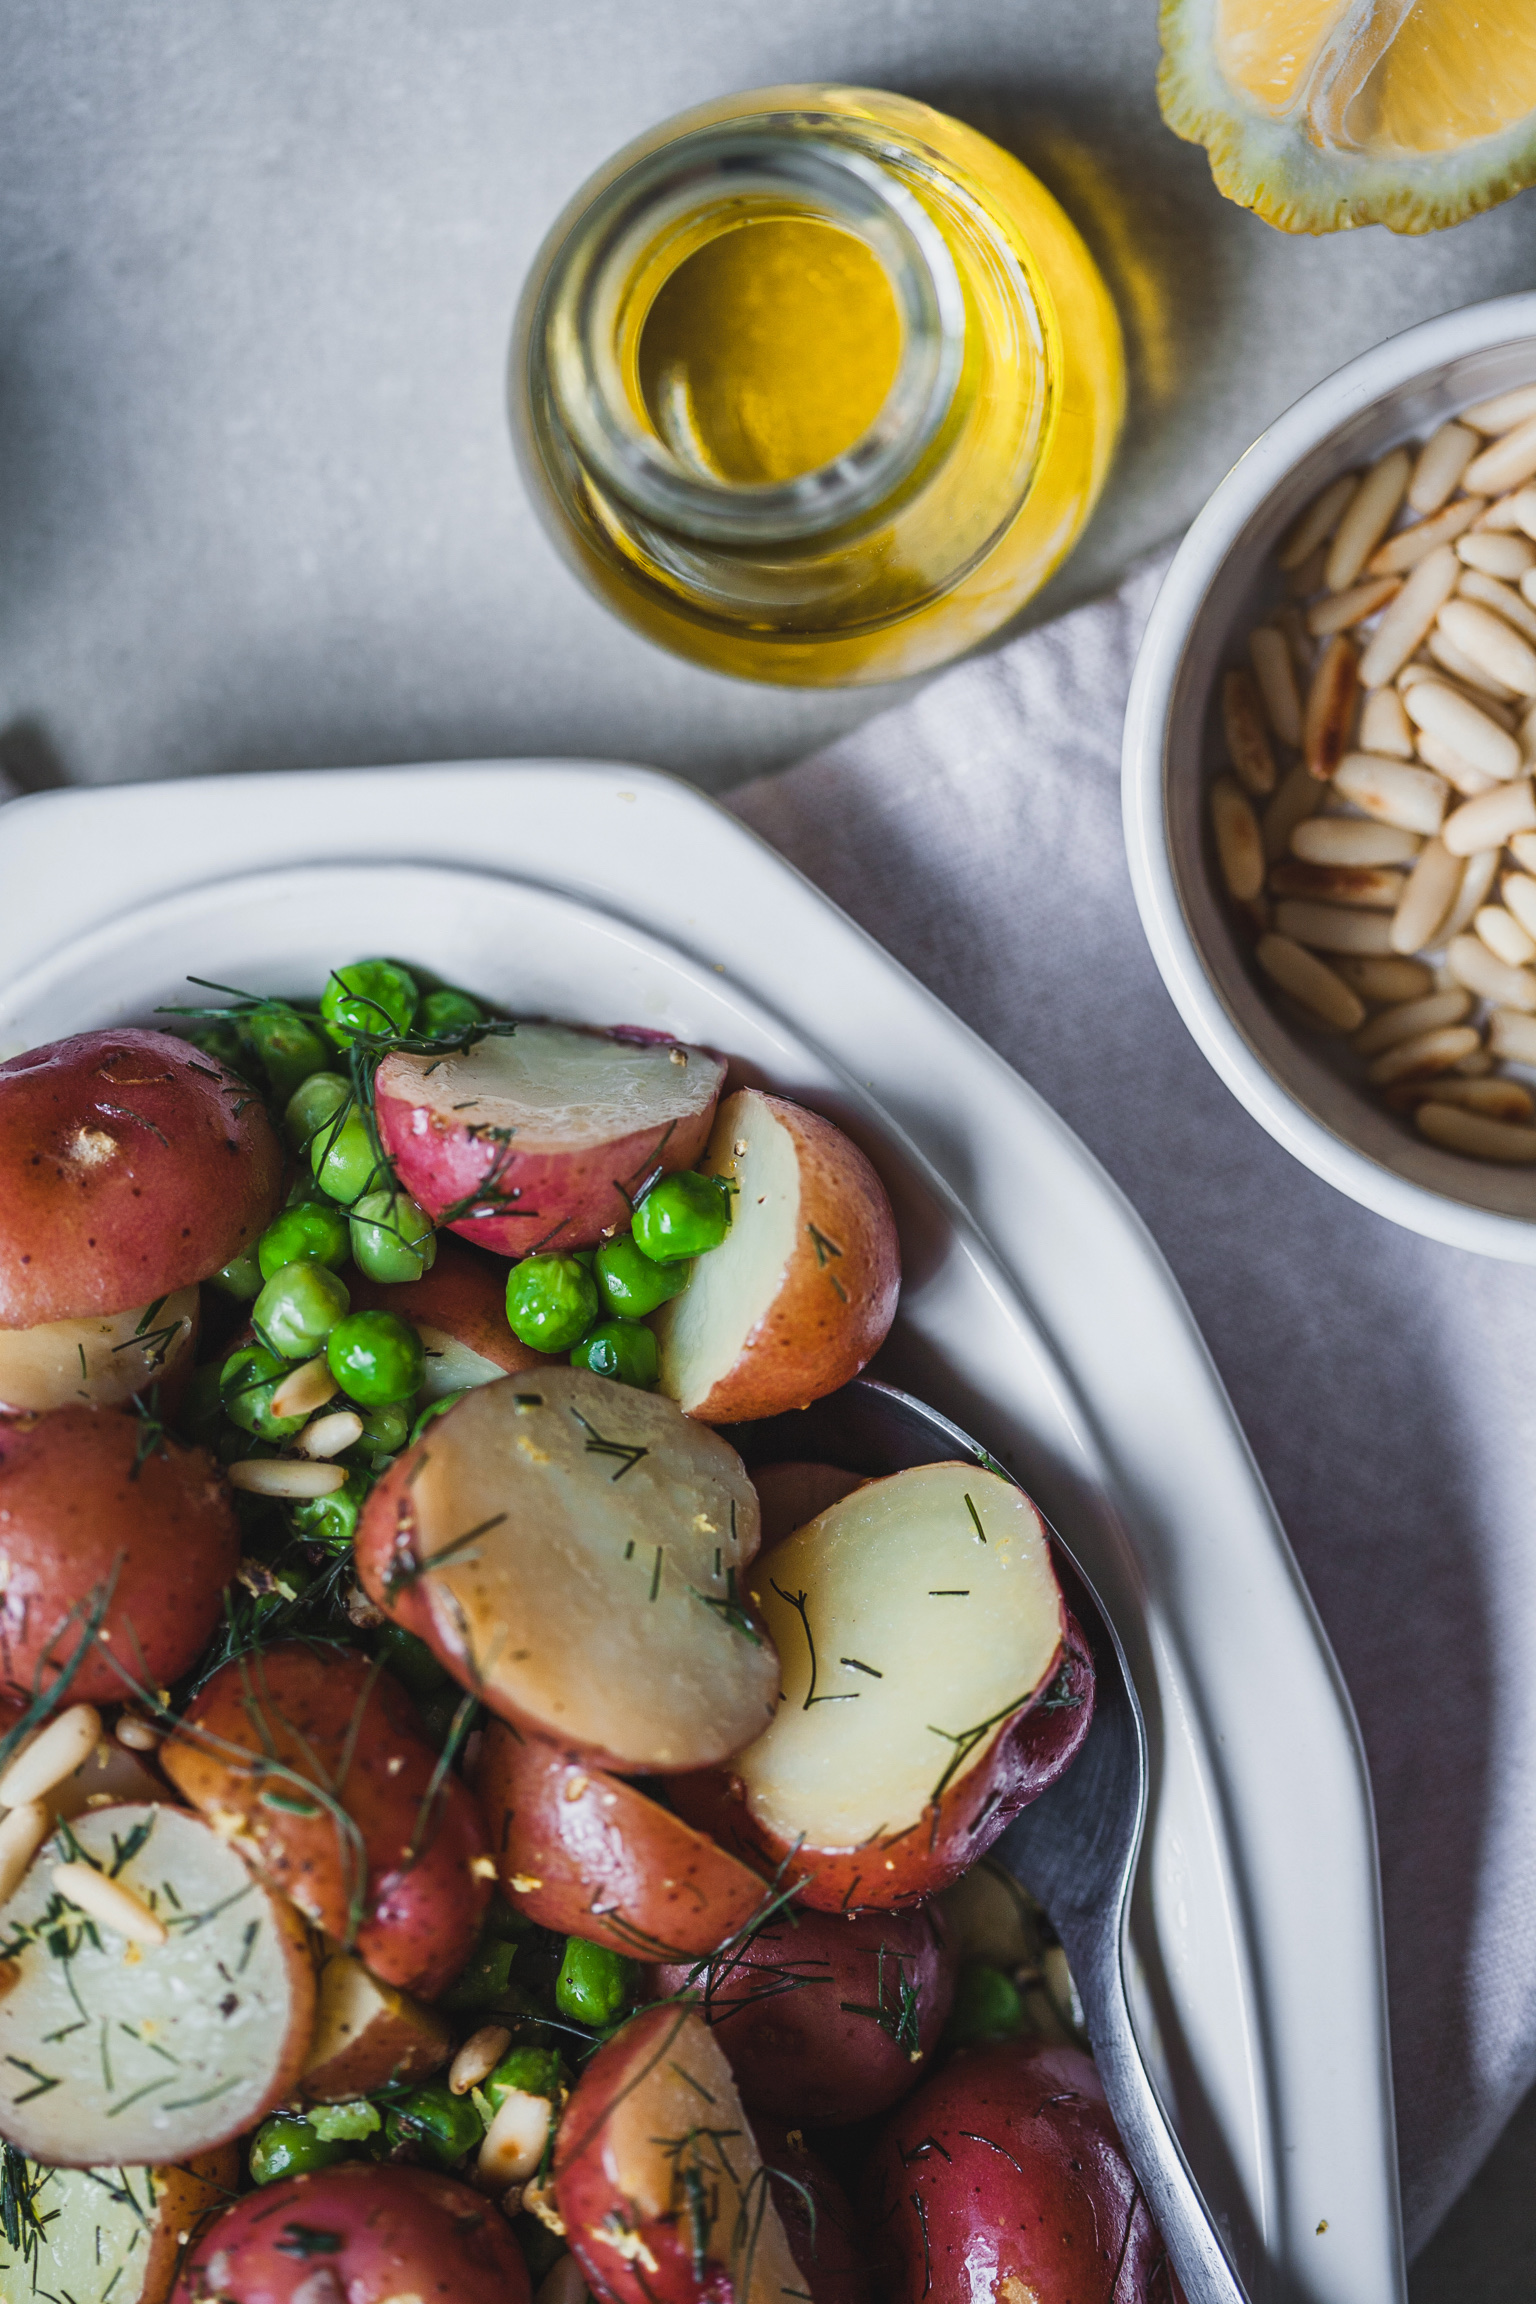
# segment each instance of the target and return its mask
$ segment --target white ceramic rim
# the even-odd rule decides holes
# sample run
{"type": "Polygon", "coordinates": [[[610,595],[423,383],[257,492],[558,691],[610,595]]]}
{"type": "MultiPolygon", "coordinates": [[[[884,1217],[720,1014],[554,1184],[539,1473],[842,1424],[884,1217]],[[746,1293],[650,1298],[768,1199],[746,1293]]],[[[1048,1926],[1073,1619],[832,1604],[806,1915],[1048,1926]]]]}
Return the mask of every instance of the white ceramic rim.
{"type": "Polygon", "coordinates": [[[1239,534],[1292,469],[1358,411],[1438,365],[1536,333],[1536,292],[1525,292],[1463,309],[1417,325],[1347,364],[1299,400],[1252,446],[1209,498],[1180,545],[1156,598],[1134,669],[1124,727],[1122,782],[1124,832],[1135,899],[1156,965],[1191,1035],[1224,1084],[1268,1133],[1312,1171],[1374,1213],[1441,1243],[1508,1261],[1536,1263],[1536,1222],[1459,1203],[1385,1168],[1313,1116],[1255,1053],[1217,990],[1185,917],[1172,864],[1166,809],[1169,722],[1187,638],[1239,534]]]}

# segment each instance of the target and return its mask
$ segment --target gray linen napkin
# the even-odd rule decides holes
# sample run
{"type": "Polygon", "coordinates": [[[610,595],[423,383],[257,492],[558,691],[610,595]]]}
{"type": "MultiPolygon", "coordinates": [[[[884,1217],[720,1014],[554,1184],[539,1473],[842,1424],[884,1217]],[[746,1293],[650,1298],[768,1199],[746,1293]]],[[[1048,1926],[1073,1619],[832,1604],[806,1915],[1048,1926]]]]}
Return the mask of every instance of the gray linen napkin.
{"type": "Polygon", "coordinates": [[[1536,2076],[1536,1297],[1530,1273],[1425,1242],[1354,1206],[1281,1151],[1220,1085],[1189,1038],[1155,972],[1133,905],[1119,827],[1119,737],[1132,658],[1160,576],[1160,564],[1135,571],[1118,593],[969,664],[797,767],[738,789],[728,803],[986,1038],[1074,1127],[1142,1212],[1185,1290],[1245,1426],[1348,1679],[1370,1756],[1381,1842],[1400,2148],[1409,2250],[1426,2240],[1536,2076]]]}

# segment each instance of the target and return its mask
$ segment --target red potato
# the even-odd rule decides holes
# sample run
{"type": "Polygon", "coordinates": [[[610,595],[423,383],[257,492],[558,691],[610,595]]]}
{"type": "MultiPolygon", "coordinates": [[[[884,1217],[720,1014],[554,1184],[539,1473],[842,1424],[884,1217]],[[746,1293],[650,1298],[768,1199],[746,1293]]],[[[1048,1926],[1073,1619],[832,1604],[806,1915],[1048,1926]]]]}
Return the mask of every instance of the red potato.
{"type": "Polygon", "coordinates": [[[1093,2061],[1079,2050],[1018,2040],[961,2051],[899,2107],[883,2128],[866,2169],[866,2210],[896,2259],[881,2293],[892,2304],[969,2304],[979,2295],[1049,2304],[1175,2304],[1179,2294],[1156,2229],[1120,2143],[1093,2061]]]}
{"type": "Polygon", "coordinates": [[[586,2065],[561,2119],[554,2150],[553,2194],[571,2247],[598,2294],[616,2304],[775,2304],[802,2291],[798,2266],[761,2170],[760,2157],[724,2055],[702,2018],[687,2008],[662,2007],[637,2016],[586,2065]]]}
{"type": "Polygon", "coordinates": [[[93,2169],[29,2168],[33,2207],[42,2229],[33,2236],[26,2233],[14,2255],[0,2236],[0,2278],[7,2299],[69,2300],[69,2304],[166,2304],[188,2239],[225,2206],[240,2183],[240,2154],[233,2142],[180,2166],[123,2169],[114,2164],[93,2169]]]}
{"type": "Polygon", "coordinates": [[[733,1184],[731,1229],[721,1246],[696,1261],[686,1289],[654,1317],[660,1353],[659,1387],[704,1422],[723,1423],[763,1418],[808,1405],[854,1378],[882,1343],[894,1319],[900,1283],[899,1245],[889,1199],[872,1165],[851,1139],[817,1113],[749,1087],[722,1103],[701,1167],[733,1184]]]}
{"type": "Polygon", "coordinates": [[[782,1698],[770,1728],[722,1774],[679,1782],[674,1795],[678,1811],[734,1849],[802,1880],[801,1902],[811,1909],[894,1908],[937,1893],[984,1853],[1015,1815],[1061,1774],[1085,1738],[1092,1711],[1093,1667],[1080,1630],[1065,1611],[1040,1517],[1022,1491],[972,1464],[922,1466],[864,1486],[761,1558],[749,1580],[784,1663],[782,1698]]]}
{"type": "Polygon", "coordinates": [[[482,1039],[465,1054],[431,1057],[395,1053],[380,1065],[374,1089],[379,1134],[402,1184],[435,1220],[504,1256],[585,1246],[629,1224],[634,1200],[656,1175],[691,1166],[706,1142],[726,1066],[710,1052],[636,1031],[601,1031],[530,1022],[511,1035],[482,1039]]]}
{"type": "Polygon", "coordinates": [[[490,1898],[492,1866],[479,1807],[467,1786],[449,1770],[434,1792],[437,1758],[405,1689],[363,1655],[294,1640],[228,1662],[204,1685],[159,1756],[165,1772],[185,1797],[232,1837],[232,1844],[329,1936],[354,1945],[360,1958],[384,1982],[429,1998],[444,1989],[469,1957],[490,1898]]]}
{"type": "Polygon", "coordinates": [[[659,1999],[691,1992],[729,2058],[738,2089],[752,2113],[814,2128],[849,2123],[887,2111],[916,2084],[937,2045],[953,1999],[957,1965],[942,1920],[931,1907],[901,1912],[867,1912],[847,1917],[789,1907],[696,1980],[688,1965],[660,1966],[651,1972],[650,1996],[659,1999]]]}
{"type": "Polygon", "coordinates": [[[402,1314],[417,1326],[428,1361],[422,1396],[428,1399],[549,1364],[562,1365],[523,1344],[513,1335],[506,1318],[507,1265],[442,1233],[438,1236],[434,1266],[416,1282],[381,1284],[349,1269],[346,1277],[353,1309],[382,1308],[402,1314]]]}
{"type": "Polygon", "coordinates": [[[875,2304],[873,2249],[864,2224],[829,2168],[806,2144],[798,2128],[766,2121],[753,2113],[753,2133],[769,2176],[770,2192],[812,2304],[875,2304]]]}
{"type": "Polygon", "coordinates": [[[807,1461],[787,1461],[756,1468],[752,1474],[762,1514],[762,1542],[765,1549],[775,1545],[865,1483],[865,1476],[832,1465],[807,1461]]]}
{"type": "Polygon", "coordinates": [[[118,1312],[187,1288],[221,1268],[259,1235],[277,1206],[284,1153],[270,1115],[248,1086],[195,1048],[165,1033],[123,1028],[80,1035],[24,1053],[0,1065],[0,1326],[13,1329],[118,1312]]]}
{"type": "Polygon", "coordinates": [[[211,1457],[164,1436],[145,1447],[146,1431],[133,1416],[78,1405],[0,1426],[0,1676],[12,1696],[30,1696],[35,1678],[50,1683],[82,1646],[94,1608],[107,1602],[100,1627],[69,1685],[71,1698],[99,1702],[125,1698],[129,1681],[166,1686],[187,1670],[205,1647],[219,1619],[223,1590],[238,1566],[239,1546],[233,1511],[211,1457]]]}
{"type": "Polygon", "coordinates": [[[100,1407],[122,1407],[154,1386],[160,1412],[168,1415],[178,1404],[193,1369],[200,1313],[200,1290],[192,1286],[130,1310],[0,1331],[0,1413],[40,1412],[83,1402],[100,1407]]]}
{"type": "Polygon", "coordinates": [[[415,2167],[346,2163],[310,2175],[285,2179],[248,2194],[203,2232],[188,2257],[171,2304],[529,2304],[530,2284],[521,2250],[496,2206],[458,2180],[415,2167]]]}
{"type": "Polygon", "coordinates": [[[624,1773],[665,1774],[714,1763],[747,1743],[772,1716],[779,1662],[737,1584],[758,1550],[757,1496],[735,1451],[668,1401],[582,1370],[552,1366],[474,1389],[429,1427],[370,1494],[354,1543],[359,1576],[371,1599],[428,1642],[449,1670],[513,1726],[586,1751],[590,1763],[624,1773]]]}
{"type": "Polygon", "coordinates": [[[769,1893],[759,1875],[623,1778],[596,1770],[585,1757],[495,1721],[487,1728],[477,1784],[505,1892],[516,1908],[544,1927],[576,1935],[641,1960],[708,1954],[748,1923],[769,1893]]]}

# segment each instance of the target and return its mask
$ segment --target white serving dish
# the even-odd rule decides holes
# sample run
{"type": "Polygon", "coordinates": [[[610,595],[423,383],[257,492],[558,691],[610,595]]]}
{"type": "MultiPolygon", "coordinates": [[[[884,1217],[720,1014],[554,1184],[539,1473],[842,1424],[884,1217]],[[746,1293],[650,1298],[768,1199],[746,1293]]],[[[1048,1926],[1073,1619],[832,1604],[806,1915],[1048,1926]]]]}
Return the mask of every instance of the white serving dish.
{"type": "Polygon", "coordinates": [[[1125,723],[1123,766],[1124,823],[1134,892],[1155,961],[1194,1039],[1226,1085],[1277,1141],[1326,1180],[1380,1215],[1442,1242],[1512,1261],[1536,1262],[1536,1169],[1495,1166],[1445,1151],[1413,1133],[1370,1094],[1336,1043],[1292,1031],[1260,987],[1212,878],[1204,832],[1204,787],[1216,756],[1210,704],[1217,675],[1274,597],[1273,550],[1301,509],[1337,474],[1372,460],[1400,441],[1422,437],[1460,409],[1536,378],[1536,292],[1491,301],[1427,321],[1350,362],[1303,397],[1260,438],[1215,491],[1185,536],[1158,594],[1136,663],[1125,723]]]}
{"type": "Polygon", "coordinates": [[[0,810],[0,1053],[182,998],[188,972],[262,992],[312,989],[336,958],[385,948],[524,1011],[660,1026],[732,1051],[759,1077],[835,1112],[870,1149],[890,1185],[902,1228],[906,1274],[899,1325],[878,1367],[961,1421],[1020,1473],[1088,1568],[1126,1640],[1154,1752],[1152,1818],[1134,1924],[1148,2056],[1163,2075],[1191,2161],[1223,2223],[1256,2303],[1393,2304],[1404,2295],[1374,1829],[1365,1763],[1346,1693],[1282,1532],[1190,1314],[1141,1223],[1076,1139],[1000,1059],[764,844],[692,789],[638,768],[533,762],[241,777],[49,794],[0,810]]]}

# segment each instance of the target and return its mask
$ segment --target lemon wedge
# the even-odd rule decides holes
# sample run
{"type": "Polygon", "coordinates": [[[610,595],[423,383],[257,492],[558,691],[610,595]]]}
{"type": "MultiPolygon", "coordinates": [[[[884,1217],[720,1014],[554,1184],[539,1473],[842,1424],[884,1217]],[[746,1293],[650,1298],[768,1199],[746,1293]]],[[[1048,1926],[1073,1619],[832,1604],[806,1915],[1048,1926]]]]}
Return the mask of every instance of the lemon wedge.
{"type": "Polygon", "coordinates": [[[1404,233],[1439,229],[1498,203],[1536,180],[1536,0],[1162,0],[1159,95],[1164,117],[1179,136],[1206,145],[1218,188],[1286,231],[1324,232],[1377,222],[1404,233]]]}

